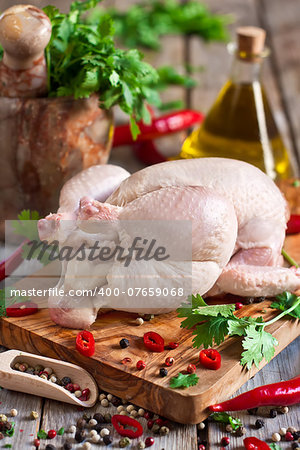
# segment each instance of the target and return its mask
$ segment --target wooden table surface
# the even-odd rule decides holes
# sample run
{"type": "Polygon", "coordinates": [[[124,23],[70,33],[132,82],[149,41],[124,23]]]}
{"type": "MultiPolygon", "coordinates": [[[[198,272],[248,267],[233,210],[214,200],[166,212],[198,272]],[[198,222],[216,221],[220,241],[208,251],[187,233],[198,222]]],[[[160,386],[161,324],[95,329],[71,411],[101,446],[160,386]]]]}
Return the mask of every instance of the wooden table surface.
{"type": "MultiPolygon", "coordinates": [[[[206,2],[212,10],[225,13],[233,13],[235,22],[231,28],[232,34],[236,25],[259,25],[265,27],[268,34],[267,43],[271,50],[271,56],[265,65],[264,84],[280,130],[285,142],[298,166],[300,161],[300,88],[299,80],[300,68],[300,29],[299,25],[300,9],[300,0],[210,0],[206,2]]],[[[204,44],[195,38],[184,39],[172,36],[163,38],[163,46],[160,55],[149,53],[146,58],[156,65],[172,65],[181,71],[184,62],[205,66],[205,70],[199,74],[199,86],[190,93],[178,88],[172,88],[164,96],[164,100],[185,99],[188,106],[206,112],[215,98],[218,91],[227,78],[230,66],[230,61],[224,44],[204,44]]],[[[39,428],[48,429],[68,428],[83,414],[75,407],[27,395],[0,390],[0,413],[8,413],[11,408],[16,408],[19,412],[16,418],[16,432],[14,438],[7,438],[0,443],[0,449],[9,442],[15,450],[34,449],[33,441],[39,428]],[[32,410],[39,412],[39,418],[36,422],[28,419],[32,410]]],[[[166,438],[154,435],[155,441],[154,450],[197,450],[197,439],[208,441],[207,448],[212,449],[220,448],[221,437],[227,435],[223,426],[209,423],[205,430],[197,435],[197,428],[194,424],[185,426],[174,424],[170,433],[166,438]]],[[[244,385],[240,393],[259,385],[293,377],[299,374],[300,364],[299,350],[300,338],[291,344],[278,356],[252,379],[244,385]]],[[[262,411],[265,427],[260,430],[255,430],[253,424],[258,417],[242,413],[236,413],[246,426],[248,436],[253,435],[268,441],[272,434],[282,427],[294,426],[300,430],[299,408],[291,407],[287,415],[280,414],[274,419],[267,418],[267,411],[262,411]]],[[[131,148],[121,148],[112,152],[111,161],[121,165],[133,172],[144,166],[132,156],[131,148]]],[[[231,437],[230,449],[243,449],[242,438],[231,437]]],[[[60,449],[70,435],[65,434],[63,438],[59,437],[52,442],[60,449]]],[[[118,2],[105,0],[106,5],[115,3],[124,8],[135,0],[122,0],[122,5],[118,2]]],[[[97,404],[92,411],[103,412],[115,412],[115,408],[104,408],[97,404]]],[[[1,10],[15,3],[10,0],[1,0],[1,10]]],[[[66,8],[67,1],[62,0],[50,2],[66,8]]],[[[291,448],[290,443],[281,443],[282,449],[291,448]]],[[[44,7],[45,2],[37,1],[31,3],[44,7]]],[[[114,438],[113,448],[118,448],[116,434],[114,438]]],[[[47,441],[39,447],[44,450],[47,441]]],[[[78,444],[72,448],[83,448],[78,444]]],[[[92,445],[95,449],[102,446],[92,445]]],[[[137,448],[135,444],[128,448],[137,448]]],[[[148,431],[144,436],[150,436],[148,431]]]]}

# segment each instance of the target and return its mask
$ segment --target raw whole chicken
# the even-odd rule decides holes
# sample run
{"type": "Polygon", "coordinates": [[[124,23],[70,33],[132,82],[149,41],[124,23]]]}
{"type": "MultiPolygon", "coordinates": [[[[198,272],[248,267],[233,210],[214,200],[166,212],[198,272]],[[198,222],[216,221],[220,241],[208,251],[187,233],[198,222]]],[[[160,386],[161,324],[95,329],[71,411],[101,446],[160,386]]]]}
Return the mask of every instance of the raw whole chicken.
{"type": "MultiPolygon", "coordinates": [[[[95,166],[83,172],[66,184],[62,191],[59,212],[39,221],[40,238],[49,242],[57,239],[62,246],[66,242],[78,247],[83,242],[90,244],[100,236],[93,229],[93,224],[103,222],[106,226],[99,239],[113,249],[130,235],[130,227],[126,228],[126,221],[174,221],[183,220],[192,222],[191,257],[191,274],[182,261],[156,261],[145,269],[144,262],[132,261],[126,272],[121,260],[110,261],[105,264],[96,264],[91,261],[78,262],[73,260],[64,264],[59,287],[64,288],[65,294],[62,298],[53,297],[48,300],[51,318],[60,325],[73,328],[85,328],[92,324],[96,318],[98,309],[109,308],[129,311],[159,313],[174,310],[185,300],[177,296],[160,297],[140,296],[137,300],[126,294],[129,286],[152,287],[160,286],[168,278],[176,288],[182,285],[192,293],[204,295],[213,295],[223,292],[244,296],[274,296],[285,290],[294,291],[300,288],[300,270],[282,267],[281,249],[284,241],[286,224],[289,216],[286,201],[272,180],[257,168],[241,161],[219,158],[202,158],[197,159],[172,161],[148,167],[130,176],[123,169],[112,166],[95,166]],[[68,288],[117,287],[125,293],[121,296],[77,298],[67,296],[68,288]],[[119,226],[121,222],[125,228],[120,232],[119,226]]],[[[183,236],[171,236],[179,245],[183,236]]]]}

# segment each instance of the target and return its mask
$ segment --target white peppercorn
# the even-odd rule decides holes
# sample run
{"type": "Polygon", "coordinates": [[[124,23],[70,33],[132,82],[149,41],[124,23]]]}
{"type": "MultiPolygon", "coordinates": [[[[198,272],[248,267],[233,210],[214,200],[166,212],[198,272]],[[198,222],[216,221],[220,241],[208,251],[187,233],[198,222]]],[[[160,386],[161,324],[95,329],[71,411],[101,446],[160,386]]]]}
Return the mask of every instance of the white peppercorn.
{"type": "Polygon", "coordinates": [[[75,433],[76,431],[76,426],[75,425],[71,425],[68,430],[69,433],[75,433]]]}
{"type": "Polygon", "coordinates": [[[85,450],[90,450],[91,448],[91,444],[88,442],[86,442],[84,443],[82,448],[85,450]]]}
{"type": "Polygon", "coordinates": [[[131,417],[136,418],[138,416],[138,412],[136,410],[132,410],[130,414],[130,416],[133,416],[131,417]]]}
{"type": "Polygon", "coordinates": [[[126,409],[128,411],[126,412],[130,412],[129,413],[135,409],[133,405],[128,405],[126,409]]]}
{"type": "Polygon", "coordinates": [[[106,394],[102,393],[99,395],[99,399],[100,403],[103,399],[106,399],[106,394]]]}
{"type": "Polygon", "coordinates": [[[138,415],[142,417],[144,416],[145,412],[146,411],[142,408],[141,407],[138,411],[138,415]]]}
{"type": "Polygon", "coordinates": [[[106,407],[110,406],[109,405],[109,401],[105,398],[101,400],[101,406],[106,407]]]}
{"type": "Polygon", "coordinates": [[[58,378],[54,375],[52,375],[50,376],[50,380],[52,383],[56,383],[57,379],[58,378]]]}
{"type": "Polygon", "coordinates": [[[103,428],[100,432],[100,436],[103,437],[110,434],[110,432],[107,428],[103,428]]]}
{"type": "Polygon", "coordinates": [[[81,397],[82,393],[80,390],[78,390],[74,392],[75,397],[77,398],[81,397]]]}
{"type": "Polygon", "coordinates": [[[279,408],[279,411],[283,414],[287,414],[289,410],[290,409],[286,406],[283,406],[279,408]]]}
{"type": "Polygon", "coordinates": [[[49,376],[53,374],[53,372],[52,368],[48,368],[48,367],[43,370],[48,373],[49,376]]]}
{"type": "Polygon", "coordinates": [[[112,394],[108,394],[107,396],[107,400],[110,401],[111,401],[113,397],[112,394]]]}
{"type": "Polygon", "coordinates": [[[117,412],[119,412],[120,414],[120,412],[125,410],[124,406],[122,405],[121,405],[117,407],[117,412]]]}
{"type": "Polygon", "coordinates": [[[92,437],[91,439],[93,443],[98,443],[100,440],[101,439],[99,435],[97,434],[93,436],[92,437]]]}
{"type": "Polygon", "coordinates": [[[202,430],[205,429],[205,423],[203,422],[199,423],[197,426],[198,430],[202,430]]]}
{"type": "Polygon", "coordinates": [[[272,441],[275,442],[279,442],[281,439],[281,437],[279,433],[273,433],[272,437],[272,441]]]}
{"type": "Polygon", "coordinates": [[[285,436],[287,431],[287,429],[285,428],[280,428],[279,433],[281,436],[285,436]]]}
{"type": "Polygon", "coordinates": [[[39,415],[38,412],[34,411],[31,411],[30,416],[31,419],[34,420],[38,419],[39,415]]]}
{"type": "Polygon", "coordinates": [[[97,420],[93,419],[90,419],[89,422],[89,426],[92,427],[96,425],[97,425],[97,420]]]}
{"type": "Polygon", "coordinates": [[[92,429],[89,434],[90,436],[91,437],[92,437],[98,434],[96,430],[92,429]]]}
{"type": "Polygon", "coordinates": [[[145,322],[144,321],[141,317],[138,317],[135,322],[136,322],[136,324],[140,326],[141,325],[145,322]]]}
{"type": "Polygon", "coordinates": [[[146,446],[144,442],[143,441],[139,441],[137,445],[137,448],[140,449],[145,449],[146,446]]]}
{"type": "Polygon", "coordinates": [[[16,417],[18,413],[19,412],[15,409],[11,409],[10,414],[12,417],[16,417]]]}

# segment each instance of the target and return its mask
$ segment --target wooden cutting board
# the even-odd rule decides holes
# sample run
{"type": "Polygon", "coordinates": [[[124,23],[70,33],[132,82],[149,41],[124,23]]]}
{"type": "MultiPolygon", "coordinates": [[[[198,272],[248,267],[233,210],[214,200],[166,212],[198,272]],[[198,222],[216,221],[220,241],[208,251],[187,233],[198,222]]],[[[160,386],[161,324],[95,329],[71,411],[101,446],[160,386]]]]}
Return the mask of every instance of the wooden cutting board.
{"type": "MultiPolygon", "coordinates": [[[[100,316],[91,329],[96,341],[96,351],[93,357],[85,358],[75,350],[75,338],[78,330],[69,330],[56,325],[50,320],[47,308],[32,316],[21,318],[1,318],[0,323],[0,343],[6,347],[30,352],[64,360],[81,365],[93,375],[101,388],[126,400],[175,421],[182,423],[197,423],[208,416],[207,406],[226,399],[267,363],[262,361],[259,369],[253,367],[249,372],[239,364],[242,348],[240,338],[229,338],[217,348],[222,357],[222,367],[217,371],[210,371],[199,366],[198,362],[199,350],[192,348],[192,332],[180,328],[181,319],[177,318],[175,313],[157,316],[150,322],[145,322],[141,327],[135,324],[136,315],[123,312],[109,312],[100,316]],[[146,331],[156,331],[164,337],[166,343],[174,341],[181,343],[176,350],[167,350],[160,354],[150,353],[145,350],[142,337],[146,331]],[[186,370],[189,363],[197,364],[197,374],[200,378],[198,385],[184,390],[169,388],[169,378],[186,370]],[[168,369],[168,376],[164,378],[159,377],[159,369],[164,366],[166,356],[173,356],[176,360],[174,366],[168,369]],[[135,366],[140,358],[147,363],[146,370],[138,371],[135,366]],[[131,345],[126,349],[121,349],[118,342],[123,338],[129,339],[131,345]],[[121,362],[126,357],[131,358],[132,362],[126,365],[121,362]]],[[[277,339],[279,344],[276,348],[276,355],[300,334],[300,322],[295,320],[286,320],[282,319],[267,328],[277,339]]],[[[245,306],[238,314],[243,315],[262,315],[266,321],[277,313],[269,308],[270,302],[266,301],[261,303],[245,306]]],[[[300,262],[300,235],[287,237],[285,248],[296,260],[300,262]]]]}

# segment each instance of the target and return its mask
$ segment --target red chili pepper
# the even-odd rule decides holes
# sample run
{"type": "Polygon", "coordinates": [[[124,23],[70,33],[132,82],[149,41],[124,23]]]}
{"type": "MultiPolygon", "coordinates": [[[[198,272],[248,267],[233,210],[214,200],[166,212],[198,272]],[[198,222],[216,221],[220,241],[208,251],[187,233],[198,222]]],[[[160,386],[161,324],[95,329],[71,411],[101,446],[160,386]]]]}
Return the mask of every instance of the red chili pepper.
{"type": "Polygon", "coordinates": [[[286,234],[292,234],[299,233],[300,231],[300,215],[298,215],[292,214],[287,224],[287,227],[286,234]]]}
{"type": "Polygon", "coordinates": [[[152,140],[150,140],[146,141],[138,142],[137,144],[133,145],[133,151],[136,157],[142,162],[147,165],[151,165],[156,164],[167,161],[167,158],[160,153],[157,148],[155,144],[152,140]]]}
{"type": "Polygon", "coordinates": [[[147,125],[141,121],[138,123],[141,133],[134,142],[129,124],[120,125],[115,128],[113,142],[113,146],[128,145],[138,142],[155,139],[167,134],[169,134],[183,130],[193,125],[201,123],[205,117],[200,112],[192,110],[183,110],[181,111],[175,112],[152,119],[152,123],[147,125]]]}
{"type": "Polygon", "coordinates": [[[76,341],[76,348],[78,352],[85,356],[89,357],[93,355],[95,352],[95,341],[92,333],[86,330],[83,330],[77,334],[76,341]]]}
{"type": "Polygon", "coordinates": [[[24,260],[22,256],[23,247],[30,241],[27,238],[7,259],[0,262],[0,281],[4,280],[7,276],[11,275],[13,271],[17,269],[19,266],[24,260]]]}
{"type": "Polygon", "coordinates": [[[112,424],[118,433],[122,436],[134,439],[140,437],[143,433],[143,428],[141,424],[136,420],[128,416],[120,415],[114,415],[111,419],[112,424]],[[125,425],[130,427],[135,428],[135,430],[133,429],[125,428],[125,425]]]}
{"type": "Polygon", "coordinates": [[[279,406],[283,405],[287,406],[295,404],[300,402],[300,376],[289,380],[258,387],[222,403],[209,406],[209,409],[214,412],[235,411],[256,408],[262,406],[279,406]]]}
{"type": "Polygon", "coordinates": [[[6,312],[8,317],[21,317],[34,314],[38,311],[38,306],[36,303],[32,302],[22,302],[20,303],[16,303],[12,306],[6,308],[6,312]]]}
{"type": "Polygon", "coordinates": [[[246,449],[247,450],[271,450],[268,444],[255,437],[248,437],[244,439],[244,445],[246,449]]]}
{"type": "Polygon", "coordinates": [[[143,338],[144,340],[144,344],[147,349],[153,352],[163,352],[164,350],[164,340],[158,333],[154,332],[149,332],[145,333],[143,338]]]}
{"type": "Polygon", "coordinates": [[[213,370],[218,370],[221,366],[221,356],[219,352],[217,350],[213,349],[205,349],[200,352],[199,358],[200,362],[205,368],[213,370]]]}

